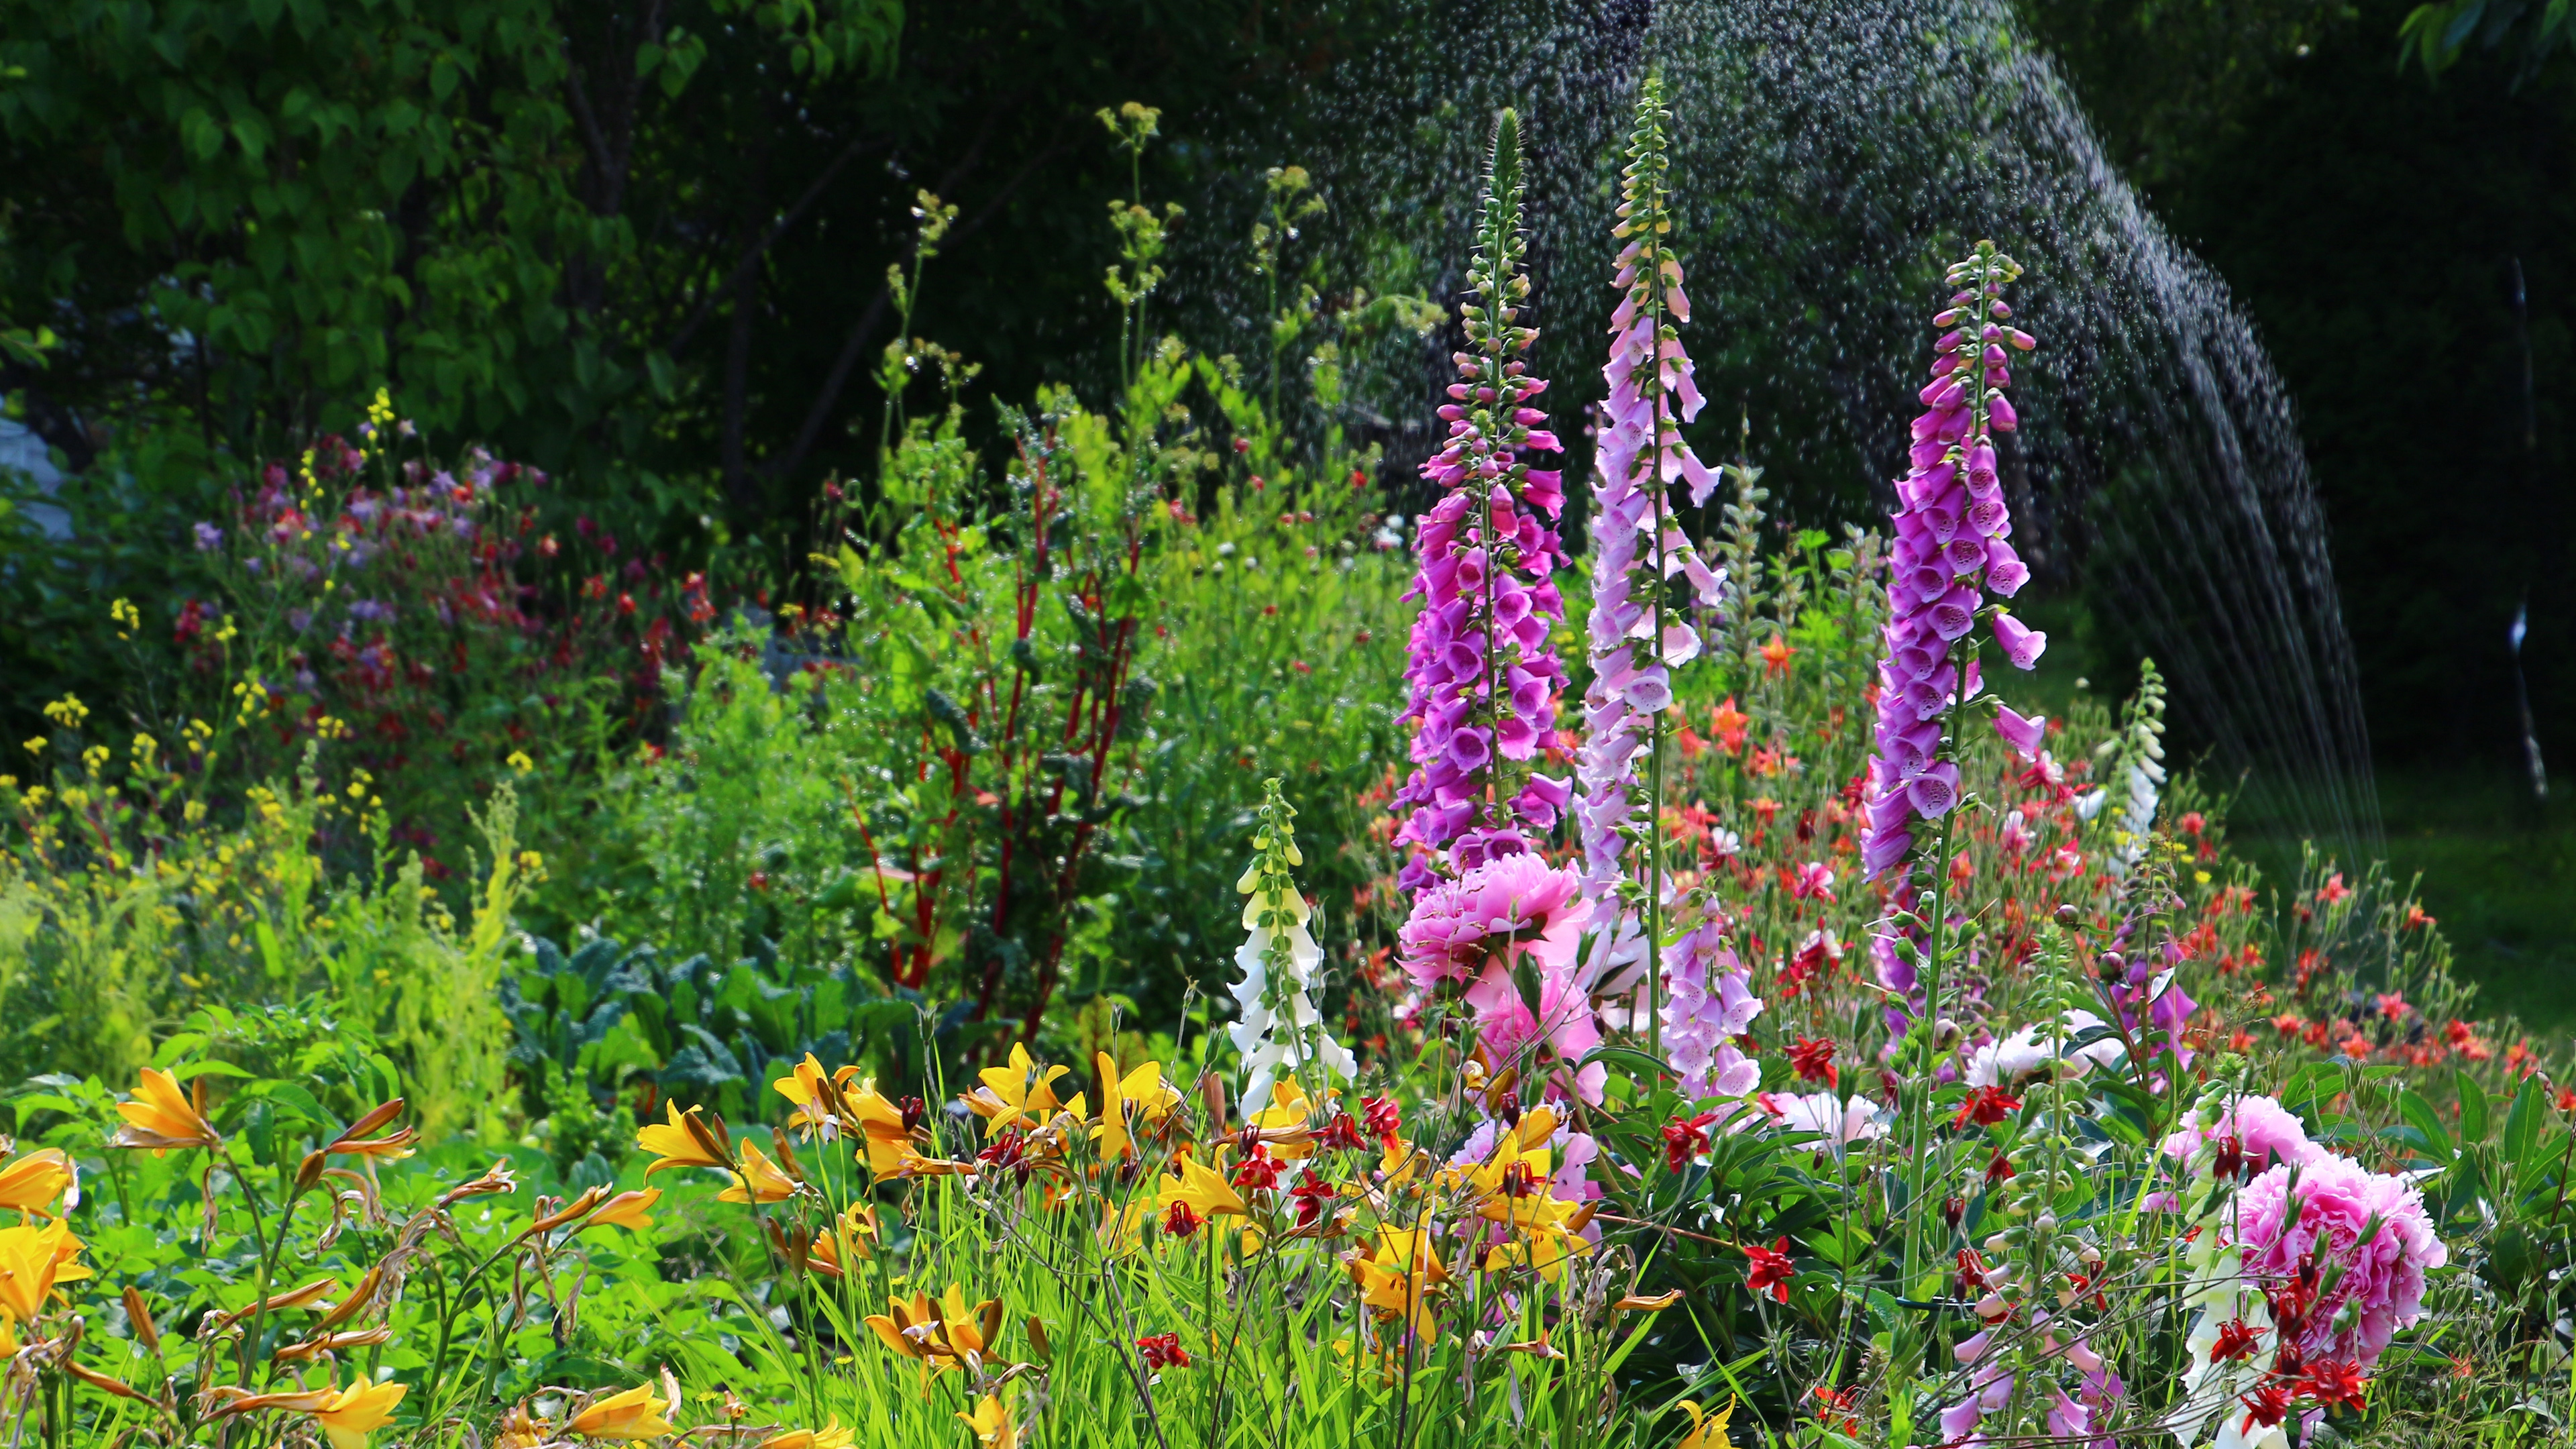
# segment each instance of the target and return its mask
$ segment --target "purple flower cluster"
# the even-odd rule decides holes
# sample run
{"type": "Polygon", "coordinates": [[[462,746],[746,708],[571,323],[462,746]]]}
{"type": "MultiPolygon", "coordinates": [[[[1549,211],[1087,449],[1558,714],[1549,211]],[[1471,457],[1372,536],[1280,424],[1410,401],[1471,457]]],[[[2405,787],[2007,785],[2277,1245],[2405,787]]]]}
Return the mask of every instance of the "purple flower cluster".
{"type": "MultiPolygon", "coordinates": [[[[2009,599],[2030,574],[2010,545],[2011,518],[1998,475],[1993,433],[2014,431],[2018,418],[2003,389],[2010,383],[2007,349],[2029,350],[2036,340],[2004,324],[2012,312],[2000,293],[2021,269],[1983,241],[1972,256],[1949,269],[1956,292],[1933,324],[1948,329],[1936,343],[1932,379],[1919,395],[1927,410],[1913,421],[1909,472],[1899,481],[1885,645],[1877,682],[1876,755],[1871,764],[1863,859],[1865,875],[1876,877],[1905,857],[1914,844],[1914,820],[1938,820],[1955,805],[1961,788],[1956,764],[1942,756],[1945,715],[1980,689],[1975,646],[1968,638],[1989,591],[2009,599]]],[[[2015,667],[2030,669],[2047,641],[1999,608],[1993,614],[1994,635],[2015,667]]]]}
{"type": "Polygon", "coordinates": [[[1673,946],[1670,971],[1671,998],[1665,1003],[1664,1038],[1671,1063],[1685,1091],[1697,1096],[1740,1096],[1760,1086],[1760,1064],[1740,1051],[1733,1039],[1748,1030],[1765,1003],[1750,992],[1750,977],[1726,939],[1723,910],[1715,901],[1703,901],[1699,917],[1673,946]]]}
{"type": "MultiPolygon", "coordinates": [[[[1666,488],[1686,478],[1693,507],[1704,504],[1718,480],[1681,439],[1680,424],[1695,419],[1704,404],[1675,324],[1690,320],[1681,266],[1666,247],[1670,225],[1660,84],[1651,75],[1643,82],[1613,239],[1624,239],[1613,281],[1622,298],[1611,318],[1609,356],[1603,372],[1610,389],[1596,440],[1589,654],[1594,678],[1585,695],[1585,737],[1576,763],[1581,802],[1576,809],[1585,884],[1598,900],[1611,898],[1624,876],[1625,829],[1636,815],[1636,762],[1649,753],[1656,719],[1673,700],[1670,670],[1699,655],[1702,640],[1688,619],[1661,616],[1656,594],[1675,573],[1686,574],[1701,607],[1718,605],[1723,579],[1701,561],[1669,517],[1666,488]]],[[[1614,934],[1600,967],[1606,972],[1632,964],[1642,944],[1631,912],[1596,911],[1596,925],[1614,934]]]]}
{"type": "Polygon", "coordinates": [[[1548,644],[1552,622],[1563,618],[1563,602],[1551,575],[1566,559],[1554,525],[1564,503],[1559,472],[1530,467],[1521,454],[1560,450],[1543,411],[1530,404],[1547,386],[1521,359],[1539,333],[1517,321],[1528,287],[1517,266],[1522,251],[1516,123],[1508,111],[1497,128],[1495,166],[1487,179],[1481,252],[1469,278],[1477,295],[1462,308],[1469,349],[1455,355],[1460,376],[1440,414],[1450,425],[1448,444],[1423,464],[1422,475],[1446,491],[1418,523],[1418,574],[1407,597],[1422,600],[1407,650],[1412,771],[1393,804],[1408,815],[1396,839],[1414,848],[1399,881],[1416,895],[1442,875],[1462,875],[1484,862],[1530,849],[1531,834],[1551,829],[1571,797],[1571,783],[1531,772],[1514,787],[1512,764],[1534,760],[1554,729],[1564,668],[1548,644]]]}

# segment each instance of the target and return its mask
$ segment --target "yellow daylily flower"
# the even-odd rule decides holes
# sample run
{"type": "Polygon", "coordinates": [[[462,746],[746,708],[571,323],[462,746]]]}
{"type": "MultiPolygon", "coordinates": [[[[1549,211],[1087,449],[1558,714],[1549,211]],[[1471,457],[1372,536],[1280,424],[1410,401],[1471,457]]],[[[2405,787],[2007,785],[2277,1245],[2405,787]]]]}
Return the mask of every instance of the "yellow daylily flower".
{"type": "Polygon", "coordinates": [[[34,1320],[59,1284],[90,1278],[90,1270],[76,1261],[84,1246],[62,1221],[56,1220],[41,1226],[25,1225],[0,1230],[0,1313],[25,1323],[34,1320]]]}
{"type": "Polygon", "coordinates": [[[1675,1449],[1732,1449],[1727,1429],[1737,1400],[1731,1395],[1728,1404],[1712,1418],[1705,1418],[1701,1406],[1693,1400],[1682,1400],[1677,1404],[1692,1420],[1692,1428],[1675,1449]]]}
{"type": "Polygon", "coordinates": [[[1008,1408],[998,1395],[988,1394],[981,1399],[973,1413],[960,1412],[956,1416],[969,1426],[980,1449],[1015,1449],[1018,1439],[1008,1408]]]}
{"type": "Polygon", "coordinates": [[[359,1377],[309,1411],[335,1449],[364,1449],[369,1432],[382,1426],[405,1397],[407,1386],[397,1382],[373,1384],[359,1377]]]}
{"type": "Polygon", "coordinates": [[[1432,1299],[1445,1290],[1451,1278],[1439,1255],[1432,1231],[1381,1225],[1378,1242],[1371,1254],[1345,1259],[1346,1268],[1361,1292],[1362,1302],[1383,1321],[1406,1320],[1417,1337],[1426,1343],[1437,1336],[1437,1320],[1432,1311],[1432,1299]]]}
{"type": "Polygon", "coordinates": [[[757,1449],[848,1449],[853,1439],[852,1431],[839,1426],[836,1415],[825,1428],[820,1430],[805,1429],[785,1431],[760,1441],[757,1449]]]}
{"type": "Polygon", "coordinates": [[[897,1355],[923,1362],[927,1369],[943,1372],[964,1367],[968,1359],[980,1364],[1000,1332],[1003,1310],[999,1299],[986,1300],[969,1309],[960,1286],[951,1284],[941,1300],[933,1300],[917,1291],[908,1299],[898,1295],[889,1296],[889,1313],[868,1316],[864,1321],[897,1355]]]}
{"type": "Polygon", "coordinates": [[[907,1161],[919,1156],[901,1108],[878,1092],[870,1081],[844,1094],[844,1102],[864,1139],[870,1173],[880,1177],[903,1175],[907,1161]]]}
{"type": "Polygon", "coordinates": [[[769,1159],[754,1142],[747,1138],[740,1143],[741,1167],[734,1175],[734,1183],[718,1196],[718,1201],[765,1204],[784,1201],[795,1195],[799,1184],[769,1159]]]}
{"type": "Polygon", "coordinates": [[[9,1158],[0,1168],[0,1208],[12,1208],[24,1212],[51,1215],[54,1203],[76,1182],[76,1171],[69,1157],[59,1149],[46,1148],[9,1158]]]}
{"type": "Polygon", "coordinates": [[[657,1397],[648,1383],[596,1401],[573,1418],[568,1427],[570,1433],[587,1438],[631,1441],[668,1436],[677,1430],[661,1416],[673,1406],[657,1397]]]}
{"type": "Polygon", "coordinates": [[[583,1227],[614,1226],[639,1231],[649,1229],[653,1222],[649,1212],[663,1194],[659,1188],[649,1188],[624,1192],[611,1197],[584,1222],[583,1227]]]}
{"type": "Polygon", "coordinates": [[[1024,1044],[1014,1043],[1007,1066],[984,1069],[978,1073],[983,1085],[964,1097],[968,1107],[986,1120],[986,1135],[993,1138],[1011,1126],[1024,1122],[1034,1127],[1042,1124],[1062,1105],[1052,1092],[1052,1083],[1070,1072],[1063,1066],[1042,1066],[1034,1061],[1024,1044]]]}
{"type": "Polygon", "coordinates": [[[1293,1078],[1282,1078],[1273,1083],[1267,1107],[1247,1119],[1259,1131],[1263,1142],[1269,1145],[1273,1156],[1284,1162],[1293,1162],[1312,1156],[1311,1125],[1315,1105],[1293,1078]]]}
{"type": "Polygon", "coordinates": [[[874,1246],[880,1229],[874,1207],[854,1205],[839,1215],[834,1224],[818,1233],[809,1252],[807,1266],[823,1276],[836,1279],[843,1277],[847,1261],[866,1261],[874,1257],[874,1246]]]}
{"type": "Polygon", "coordinates": [[[1106,1052],[1094,1054],[1104,1095],[1099,1122],[1092,1132],[1104,1160],[1134,1156],[1133,1140],[1127,1125],[1127,1108],[1132,1105],[1139,1116],[1149,1121],[1160,1121],[1183,1099],[1179,1090],[1163,1079],[1160,1062],[1148,1061],[1122,1077],[1117,1072],[1114,1061],[1106,1052]]]}
{"type": "Polygon", "coordinates": [[[1176,1204],[1185,1204],[1201,1219],[1222,1215],[1246,1216],[1247,1205],[1220,1173],[1184,1153],[1175,1159],[1172,1171],[1158,1175],[1157,1209],[1167,1210],[1176,1204]]]}
{"type": "Polygon", "coordinates": [[[118,1104],[118,1111],[128,1124],[116,1134],[115,1147],[150,1150],[160,1157],[170,1151],[196,1147],[219,1148],[222,1140],[205,1118],[202,1096],[203,1078],[199,1078],[193,1094],[182,1091],[172,1073],[148,1067],[141,1070],[134,1098],[118,1104]]]}
{"type": "Polygon", "coordinates": [[[664,1124],[649,1124],[639,1129],[636,1143],[641,1150],[654,1154],[658,1160],[646,1169],[646,1177],[666,1168],[703,1167],[730,1172],[733,1166],[723,1139],[703,1123],[698,1106],[682,1111],[675,1102],[666,1102],[668,1121],[664,1124]]]}
{"type": "Polygon", "coordinates": [[[846,1066],[837,1074],[826,1074],[818,1059],[809,1051],[788,1077],[772,1083],[773,1088],[794,1106],[790,1124],[795,1130],[829,1140],[836,1136],[844,1116],[843,1085],[858,1069],[846,1066]]]}

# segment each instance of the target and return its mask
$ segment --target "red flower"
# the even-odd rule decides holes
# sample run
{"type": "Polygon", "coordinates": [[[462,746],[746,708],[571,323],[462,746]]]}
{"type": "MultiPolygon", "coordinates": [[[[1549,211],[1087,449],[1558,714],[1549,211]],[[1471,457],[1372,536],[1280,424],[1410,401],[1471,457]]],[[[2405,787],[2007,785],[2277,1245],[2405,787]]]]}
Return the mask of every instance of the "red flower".
{"type": "Polygon", "coordinates": [[[2297,1383],[2298,1390],[2321,1406],[2330,1409],[2343,1405],[2357,1410],[2363,1407],[2366,1382],[2359,1367],[2352,1363],[2328,1360],[2309,1365],[2297,1383]]]}
{"type": "Polygon", "coordinates": [[[1777,1239],[1772,1248],[1766,1249],[1756,1245],[1747,1245],[1744,1250],[1750,1261],[1748,1285],[1757,1296],[1768,1294],[1778,1302],[1788,1302],[1790,1284],[1795,1275],[1794,1265],[1788,1253],[1789,1239],[1784,1236],[1777,1239]]]}
{"type": "Polygon", "coordinates": [[[1376,1137],[1389,1152],[1395,1150],[1398,1144],[1397,1135],[1401,1125],[1400,1107],[1390,1098],[1369,1096],[1363,1098],[1363,1122],[1369,1132],[1376,1137]]]}
{"type": "Polygon", "coordinates": [[[1957,1128],[1969,1125],[1987,1126],[2003,1122],[2009,1114],[2022,1106],[2021,1101],[1997,1085],[1973,1089],[1961,1106],[1952,1125],[1957,1128]]]}
{"type": "Polygon", "coordinates": [[[1315,1141],[1319,1147],[1337,1150],[1354,1150],[1362,1148],[1365,1144],[1356,1121],[1347,1112],[1335,1112],[1316,1135],[1315,1141]]]}
{"type": "Polygon", "coordinates": [[[1985,1171],[1985,1181],[1989,1189],[1998,1184],[2016,1175],[2015,1171],[2004,1154],[1999,1149],[1993,1155],[1985,1171]]]}
{"type": "Polygon", "coordinates": [[[2233,1319],[2222,1325],[2217,1339],[2211,1350],[2211,1361],[2216,1362],[2230,1362],[2250,1357],[2256,1350],[2262,1331],[2239,1319],[2233,1319]]]}
{"type": "Polygon", "coordinates": [[[1233,1186],[1256,1189],[1276,1189],[1282,1164],[1270,1156],[1265,1145],[1256,1143],[1251,1153],[1235,1171],[1231,1180],[1233,1186]]]}
{"type": "Polygon", "coordinates": [[[1336,1189],[1308,1167],[1302,1170],[1301,1176],[1290,1190],[1290,1196],[1296,1206],[1296,1224],[1301,1229],[1313,1228],[1322,1221],[1326,1207],[1336,1195],[1336,1189]]]}
{"type": "Polygon", "coordinates": [[[2278,1425],[2286,1415],[2289,1407],[2289,1392],[2279,1384],[2266,1384],[2239,1400],[2248,1411],[2239,1432],[2259,1424],[2267,1428],[2278,1425]]]}
{"type": "Polygon", "coordinates": [[[1718,1114],[1710,1111],[1688,1119],[1676,1118],[1664,1124],[1661,1130],[1664,1146],[1667,1171],[1681,1172],[1692,1157],[1708,1148],[1710,1141],[1705,1128],[1716,1120],[1718,1114]]]}
{"type": "Polygon", "coordinates": [[[1191,1366],[1190,1356],[1181,1346],[1176,1332],[1138,1338],[1136,1345],[1148,1370],[1156,1372],[1171,1368],[1186,1368],[1191,1366]]]}
{"type": "Polygon", "coordinates": [[[1821,1081],[1838,1088],[1838,1071],[1834,1063],[1836,1045],[1833,1040],[1801,1037],[1792,1046],[1790,1057],[1795,1074],[1801,1079],[1821,1081]]]}
{"type": "Polygon", "coordinates": [[[1164,1233],[1180,1238],[1186,1238],[1194,1234],[1203,1224],[1204,1220],[1187,1202],[1173,1202],[1161,1223],[1164,1233]]]}

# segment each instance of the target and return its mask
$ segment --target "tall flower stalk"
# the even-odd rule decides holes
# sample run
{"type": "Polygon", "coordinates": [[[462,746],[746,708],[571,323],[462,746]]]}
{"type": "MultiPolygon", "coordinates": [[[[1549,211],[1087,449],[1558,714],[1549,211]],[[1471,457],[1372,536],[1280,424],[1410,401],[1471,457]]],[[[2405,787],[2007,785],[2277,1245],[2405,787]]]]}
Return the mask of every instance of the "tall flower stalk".
{"type": "Polygon", "coordinates": [[[1232,986],[1239,1018],[1229,1032],[1249,1075],[1242,1099],[1248,1111],[1268,1102],[1272,1082],[1319,1068],[1326,1079],[1305,1082],[1319,1093],[1332,1079],[1349,1080],[1357,1074],[1351,1053],[1331,1036],[1311,996],[1323,956],[1308,927],[1310,908],[1296,885],[1293,869],[1304,862],[1294,838],[1294,808],[1280,794],[1280,781],[1267,780],[1251,862],[1236,888],[1248,897],[1242,919],[1248,933],[1234,960],[1245,976],[1232,986]]]}
{"type": "Polygon", "coordinates": [[[1549,646],[1550,625],[1564,614],[1553,573],[1566,559],[1553,525],[1564,503],[1559,472],[1531,467],[1523,455],[1560,450],[1544,412],[1530,404],[1548,384],[1528,374],[1524,356],[1539,334],[1520,320],[1530,286],[1522,272],[1521,172],[1516,115],[1505,109],[1497,120],[1463,318],[1467,350],[1454,354],[1459,376],[1439,414],[1451,425],[1447,446],[1424,463],[1421,473],[1445,492],[1418,524],[1419,572],[1407,596],[1423,601],[1408,647],[1409,701],[1402,723],[1411,728],[1414,769],[1393,802],[1408,814],[1397,841],[1413,848],[1400,880],[1415,895],[1442,877],[1460,877],[1486,861],[1526,851],[1571,800],[1571,785],[1530,768],[1553,728],[1564,669],[1549,646]]]}
{"type": "Polygon", "coordinates": [[[1723,580],[1699,559],[1671,517],[1669,485],[1687,479],[1693,506],[1703,505],[1718,480],[1681,439],[1679,425],[1695,419],[1704,404],[1676,328],[1690,318],[1681,265],[1670,249],[1672,219],[1662,86],[1651,72],[1641,82],[1613,238],[1624,240],[1612,282],[1622,295],[1611,320],[1609,357],[1602,371],[1610,389],[1596,443],[1589,654],[1593,677],[1585,697],[1585,738],[1578,757],[1580,862],[1588,895],[1607,904],[1593,915],[1600,934],[1591,971],[1612,990],[1624,989],[1642,971],[1650,1047],[1661,1050],[1664,1008],[1663,938],[1667,888],[1660,829],[1672,670],[1698,656],[1703,644],[1691,621],[1668,609],[1671,577],[1683,573],[1702,606],[1716,606],[1723,580]]]}
{"type": "MultiPolygon", "coordinates": [[[[2029,576],[2008,541],[2012,523],[1998,473],[1994,434],[2015,430],[2018,418],[2007,396],[2010,350],[2028,351],[2036,340],[2006,324],[2013,313],[2001,294],[2022,268],[1987,240],[1946,274],[1954,293],[1932,323],[1945,331],[1936,342],[1930,382],[1918,395],[1926,410],[1912,423],[1908,474],[1898,482],[1887,623],[1876,685],[1875,755],[1868,770],[1863,856],[1864,874],[1878,878],[1925,845],[1930,888],[1893,913],[1902,935],[1890,943],[1905,990],[1921,964],[1924,1011],[1912,1038],[1923,1043],[1906,1104],[1913,1202],[1922,1202],[1930,1126],[1928,1102],[1937,1054],[1955,815],[1962,787],[1958,762],[1965,711],[1980,689],[1976,624],[1982,613],[2011,663],[2032,669],[2047,641],[1998,605],[1987,611],[1986,592],[2010,598],[2029,576]]],[[[1907,1282],[1915,1277],[1917,1234],[1907,1234],[1907,1282]]]]}

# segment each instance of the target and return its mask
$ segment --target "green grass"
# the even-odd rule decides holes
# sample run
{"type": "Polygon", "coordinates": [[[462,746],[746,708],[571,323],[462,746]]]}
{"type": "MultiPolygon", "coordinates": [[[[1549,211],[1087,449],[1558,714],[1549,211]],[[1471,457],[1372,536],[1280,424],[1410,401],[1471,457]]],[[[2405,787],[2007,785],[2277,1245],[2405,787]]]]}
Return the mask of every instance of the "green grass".
{"type": "Polygon", "coordinates": [[[2568,929],[2576,910],[2576,805],[2564,780],[2546,803],[2534,802],[2526,781],[2508,773],[2383,770],[2379,780],[2389,862],[2399,880],[2420,873],[2422,900],[2455,948],[2459,976],[2478,985],[2485,1013],[2519,1015],[2536,1036],[2562,1037],[2576,1030],[2576,934],[2568,929]]]}

